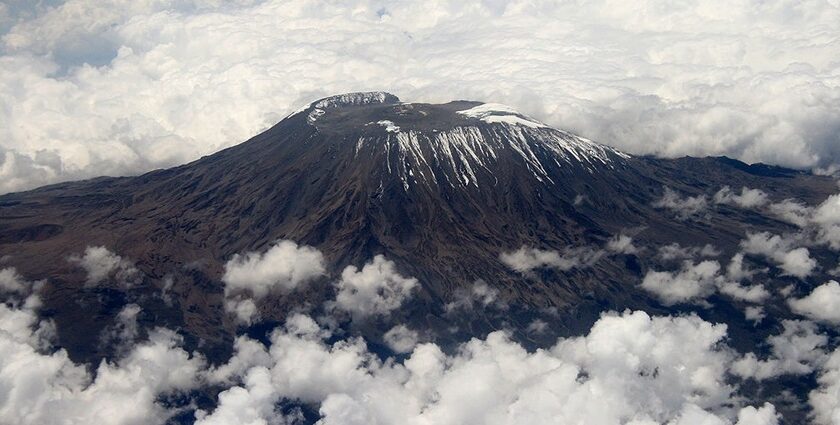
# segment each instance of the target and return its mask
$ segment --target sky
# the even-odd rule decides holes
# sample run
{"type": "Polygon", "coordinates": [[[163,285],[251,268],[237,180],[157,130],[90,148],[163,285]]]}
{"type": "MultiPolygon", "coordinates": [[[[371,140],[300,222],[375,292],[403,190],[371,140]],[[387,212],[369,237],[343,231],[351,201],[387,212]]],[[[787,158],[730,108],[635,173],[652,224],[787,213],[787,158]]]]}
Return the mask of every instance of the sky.
{"type": "Polygon", "coordinates": [[[0,3],[0,193],[23,190],[50,183],[106,175],[126,175],[181,164],[244,141],[310,101],[339,92],[386,90],[409,102],[442,102],[459,99],[504,103],[549,124],[634,154],[652,154],[665,157],[719,155],[804,169],[829,168],[840,161],[840,1],[783,0],[590,2],[535,0],[438,1],[218,0],[5,0],[0,3]]]}

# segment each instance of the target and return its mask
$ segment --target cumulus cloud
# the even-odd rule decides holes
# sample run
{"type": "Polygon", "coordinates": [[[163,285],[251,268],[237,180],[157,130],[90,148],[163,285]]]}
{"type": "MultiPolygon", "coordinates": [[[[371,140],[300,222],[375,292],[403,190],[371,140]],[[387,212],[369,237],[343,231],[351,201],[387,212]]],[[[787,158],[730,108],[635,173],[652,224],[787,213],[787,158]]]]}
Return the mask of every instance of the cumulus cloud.
{"type": "Polygon", "coordinates": [[[723,283],[719,283],[718,287],[720,292],[733,298],[739,300],[754,303],[762,303],[771,296],[768,290],[762,285],[743,286],[735,282],[729,281],[724,281],[723,283]]]}
{"type": "Polygon", "coordinates": [[[540,319],[535,319],[526,327],[526,332],[530,334],[543,334],[549,327],[548,323],[540,319]]]}
{"type": "Polygon", "coordinates": [[[607,242],[606,249],[609,251],[624,254],[634,254],[639,252],[639,248],[633,244],[633,238],[626,235],[622,234],[616,236],[612,238],[607,242]]]}
{"type": "Polygon", "coordinates": [[[752,406],[748,406],[740,410],[738,414],[738,421],[736,425],[778,425],[779,421],[779,415],[775,410],[775,406],[769,403],[765,403],[762,407],[756,408],[752,406]]]}
{"type": "MultiPolygon", "coordinates": [[[[205,425],[236,423],[299,423],[301,411],[277,408],[283,402],[317,405],[321,423],[407,423],[542,423],[553,420],[591,424],[633,423],[774,425],[777,417],[773,406],[744,407],[726,373],[735,353],[726,346],[726,325],[712,324],[692,315],[680,317],[652,317],[643,312],[604,313],[585,336],[561,339],[551,348],[527,351],[502,330],[470,340],[448,355],[434,343],[417,344],[415,331],[398,325],[384,335],[397,351],[409,354],[404,360],[384,359],[370,351],[362,338],[336,339],[307,315],[295,314],[271,333],[268,345],[245,336],[236,337],[233,357],[227,363],[208,369],[203,359],[180,348],[181,340],[174,332],[156,328],[114,362],[101,362],[95,375],[69,360],[64,350],[41,350],[37,301],[30,306],[0,306],[0,389],[5,396],[0,402],[0,421],[14,423],[60,423],[63,418],[107,424],[163,423],[174,414],[193,408],[184,394],[205,384],[222,385],[215,408],[195,411],[196,422],[205,425]],[[179,405],[170,401],[187,400],[179,405]]],[[[361,272],[382,277],[384,261],[374,260],[365,267],[380,264],[372,271],[349,269],[355,279],[361,272]]],[[[132,321],[139,309],[129,305],[123,308],[125,321],[132,321]]],[[[796,334],[791,345],[801,349],[806,345],[796,342],[796,334]]]]}
{"type": "Polygon", "coordinates": [[[742,208],[753,208],[765,205],[768,201],[768,195],[760,189],[751,189],[743,186],[740,194],[733,192],[729,186],[725,186],[713,195],[714,202],[718,204],[728,204],[735,205],[742,208]]]}
{"type": "Polygon", "coordinates": [[[750,321],[756,324],[760,323],[766,316],[763,306],[747,306],[744,311],[745,319],[750,321]]]}
{"type": "Polygon", "coordinates": [[[824,362],[826,355],[824,349],[828,342],[828,337],[824,334],[818,333],[816,325],[811,322],[787,320],[782,322],[784,328],[782,333],[768,338],[767,342],[771,349],[771,354],[767,359],[759,360],[754,353],[749,353],[734,362],[731,367],[731,372],[739,377],[760,380],[764,380],[788,374],[795,375],[804,375],[812,372],[824,362]]]}
{"type": "Polygon", "coordinates": [[[840,348],[834,350],[830,357],[823,367],[818,378],[820,387],[809,394],[809,403],[813,410],[813,418],[815,423],[821,425],[832,425],[840,423],[840,348]]]}
{"type": "Polygon", "coordinates": [[[418,286],[418,282],[415,278],[404,277],[396,271],[396,265],[381,255],[377,255],[360,270],[354,266],[349,266],[344,269],[340,279],[336,284],[337,292],[335,300],[331,305],[340,310],[350,313],[354,319],[360,319],[372,316],[387,316],[392,311],[398,308],[412,295],[412,291],[418,286]]]}
{"type": "Polygon", "coordinates": [[[835,44],[840,13],[835,2],[807,1],[792,9],[783,0],[725,3],[619,5],[604,1],[582,4],[547,1],[477,2],[443,1],[432,6],[418,0],[390,3],[364,0],[337,3],[324,0],[266,1],[121,1],[69,0],[37,7],[5,7],[0,14],[0,123],[0,191],[12,191],[56,181],[106,174],[126,174],[186,162],[248,138],[303,103],[328,94],[366,89],[387,89],[410,101],[444,101],[461,98],[503,102],[550,124],[566,128],[633,153],[672,156],[725,154],[747,160],[805,167],[837,162],[840,99],[835,44]]]}
{"type": "Polygon", "coordinates": [[[795,241],[791,238],[771,234],[767,232],[760,232],[748,234],[746,239],[741,242],[741,246],[746,253],[766,256],[776,262],[778,266],[783,270],[784,274],[800,278],[804,278],[810,275],[817,266],[816,260],[810,257],[809,249],[804,247],[794,248],[795,241]]]}
{"type": "Polygon", "coordinates": [[[325,274],[324,258],[320,251],[312,247],[299,245],[289,240],[280,240],[264,253],[248,252],[244,254],[235,254],[225,265],[225,269],[222,279],[225,285],[225,309],[233,313],[242,322],[248,323],[257,315],[257,307],[255,302],[271,293],[287,293],[325,274]]]}
{"type": "Polygon", "coordinates": [[[182,339],[174,332],[163,329],[151,330],[148,340],[134,346],[125,356],[113,363],[104,361],[97,366],[94,375],[90,374],[83,365],[72,363],[64,349],[44,351],[44,323],[37,318],[36,307],[28,306],[13,308],[0,304],[0,376],[4,376],[0,383],[0,422],[24,424],[62,423],[70,418],[75,422],[109,424],[133,424],[140,423],[161,424],[179,410],[161,404],[161,398],[185,393],[199,385],[199,373],[204,367],[203,358],[191,355],[179,347],[182,339]]]}
{"type": "Polygon", "coordinates": [[[138,316],[142,310],[137,304],[126,304],[117,315],[114,324],[105,330],[101,336],[102,344],[107,347],[115,347],[118,353],[124,353],[133,346],[135,341],[139,335],[138,316]]]}
{"type": "Polygon", "coordinates": [[[680,260],[720,256],[720,252],[715,247],[710,244],[707,244],[701,247],[684,247],[677,243],[672,243],[670,244],[659,247],[658,252],[659,257],[664,260],[680,260]]]}
{"type": "Polygon", "coordinates": [[[277,392],[272,384],[269,370],[265,367],[255,366],[247,371],[241,386],[236,386],[219,393],[217,408],[210,414],[200,410],[196,414],[196,425],[260,424],[270,423],[279,425],[287,423],[284,418],[275,408],[275,401],[277,397],[277,392]],[[272,418],[269,423],[266,418],[272,418]]]}
{"type": "Polygon", "coordinates": [[[735,388],[727,383],[726,366],[734,354],[723,345],[727,327],[706,322],[696,317],[651,317],[642,312],[603,315],[585,336],[560,340],[553,348],[529,352],[500,331],[467,342],[450,355],[431,343],[417,345],[405,361],[381,360],[358,338],[330,342],[321,335],[313,319],[297,318],[309,326],[284,326],[272,332],[269,353],[271,365],[260,364],[243,373],[243,383],[219,394],[219,405],[214,411],[197,413],[203,423],[247,422],[252,423],[282,423],[286,419],[273,408],[280,400],[294,400],[319,406],[320,423],[416,423],[463,424],[544,423],[559,420],[570,423],[608,424],[612,423],[729,424],[776,424],[776,413],[770,403],[758,408],[743,406],[733,396],[735,388]]]}
{"type": "MultiPolygon", "coordinates": [[[[249,369],[259,366],[268,367],[271,363],[271,359],[263,344],[257,341],[244,336],[238,336],[234,342],[234,355],[224,364],[217,366],[205,371],[204,376],[209,383],[216,384],[225,384],[229,385],[246,374],[249,369]]],[[[292,315],[286,322],[291,323],[295,320],[300,320],[297,315],[292,315]]]]}
{"type": "Polygon", "coordinates": [[[706,260],[699,263],[688,261],[684,262],[681,269],[677,272],[657,271],[651,271],[646,274],[642,282],[641,287],[656,296],[663,304],[670,305],[704,298],[714,292],[720,266],[719,262],[706,260]]]}
{"type": "MultiPolygon", "coordinates": [[[[748,286],[741,285],[741,282],[747,279],[750,279],[759,271],[748,268],[745,264],[745,257],[743,253],[737,253],[731,259],[727,267],[725,276],[720,276],[717,280],[719,291],[724,294],[738,300],[756,303],[762,303],[771,295],[762,284],[755,284],[748,286]]],[[[761,272],[766,272],[766,270],[761,270],[761,272]]]]}
{"type": "Polygon", "coordinates": [[[833,250],[840,250],[840,194],[836,194],[831,196],[822,203],[815,209],[812,221],[819,227],[819,241],[828,244],[833,250]]]}
{"type": "Polygon", "coordinates": [[[704,195],[682,197],[672,189],[665,187],[663,196],[653,204],[654,207],[668,209],[674,212],[680,220],[686,220],[695,216],[706,210],[708,203],[708,198],[704,195]]]}
{"type": "Polygon", "coordinates": [[[805,230],[811,230],[814,236],[807,236],[816,243],[824,244],[835,250],[840,250],[840,194],[834,194],[815,207],[808,206],[793,200],[788,199],[778,203],[770,204],[769,209],[771,213],[784,220],[803,228],[803,235],[805,230]]]}
{"type": "Polygon", "coordinates": [[[15,268],[8,268],[0,269],[0,294],[3,294],[7,296],[27,296],[38,290],[44,283],[44,281],[33,282],[25,279],[19,274],[15,268]]]}
{"type": "Polygon", "coordinates": [[[561,252],[553,250],[544,250],[536,248],[523,247],[515,251],[502,253],[499,258],[504,264],[513,270],[522,273],[527,273],[535,269],[549,267],[562,271],[566,271],[576,268],[587,267],[592,265],[602,258],[604,254],[602,250],[586,247],[569,248],[561,252]]]}
{"type": "Polygon", "coordinates": [[[458,288],[453,294],[453,299],[445,305],[445,311],[450,312],[459,309],[471,310],[475,308],[485,308],[492,307],[503,310],[508,308],[507,303],[500,299],[498,290],[489,286],[486,282],[480,280],[473,283],[470,287],[464,288],[458,288]]]}
{"type": "Polygon", "coordinates": [[[800,299],[792,299],[788,302],[792,310],[796,313],[810,318],[816,320],[833,324],[840,324],[840,283],[832,280],[815,288],[810,294],[800,299]]]}
{"type": "Polygon", "coordinates": [[[307,246],[300,246],[291,240],[281,240],[275,244],[264,253],[250,252],[243,254],[235,254],[225,265],[225,271],[222,277],[227,295],[247,290],[256,299],[262,298],[272,291],[288,292],[324,274],[325,270],[323,256],[317,249],[307,246]]]}
{"type": "Polygon", "coordinates": [[[780,202],[771,204],[768,206],[771,213],[784,220],[800,227],[805,227],[809,222],[813,209],[801,203],[791,199],[787,199],[780,202]]]}
{"type": "Polygon", "coordinates": [[[132,262],[112,252],[107,248],[103,246],[90,246],[85,249],[83,256],[74,255],[69,257],[69,261],[78,265],[84,269],[87,273],[87,285],[95,285],[109,278],[113,278],[122,284],[131,285],[137,276],[139,271],[135,268],[132,262]]]}
{"type": "Polygon", "coordinates": [[[404,325],[397,325],[392,328],[382,336],[388,347],[396,353],[407,353],[413,351],[418,342],[419,336],[417,332],[410,329],[404,325]]]}
{"type": "Polygon", "coordinates": [[[732,258],[724,274],[721,269],[721,265],[717,261],[707,260],[696,263],[690,260],[683,261],[680,271],[649,271],[645,276],[642,282],[641,287],[656,296],[662,302],[667,305],[702,300],[716,291],[728,296],[737,300],[754,303],[760,303],[769,298],[770,294],[763,285],[759,284],[744,286],[739,282],[753,275],[753,271],[746,269],[743,263],[745,257],[739,253],[732,258]]]}

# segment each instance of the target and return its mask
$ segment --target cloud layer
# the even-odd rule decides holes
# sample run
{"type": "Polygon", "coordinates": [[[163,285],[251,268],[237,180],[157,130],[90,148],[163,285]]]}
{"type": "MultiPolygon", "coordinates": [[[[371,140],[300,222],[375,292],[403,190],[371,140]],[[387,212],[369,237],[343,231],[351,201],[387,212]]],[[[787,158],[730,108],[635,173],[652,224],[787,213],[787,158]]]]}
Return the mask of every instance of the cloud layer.
{"type": "Polygon", "coordinates": [[[840,10],[835,0],[706,2],[648,3],[536,1],[439,2],[363,0],[340,3],[318,0],[220,2],[213,0],[72,0],[37,3],[11,1],[0,6],[0,193],[53,182],[105,174],[127,174],[181,163],[239,142],[272,124],[308,100],[339,92],[378,89],[391,91],[408,101],[442,101],[465,98],[506,103],[541,120],[633,153],[652,153],[667,156],[721,154],[797,167],[826,166],[840,160],[840,62],[837,58],[840,51],[840,10]]]}
{"type": "Polygon", "coordinates": [[[727,365],[734,355],[723,343],[727,327],[706,322],[696,317],[652,317],[642,312],[604,315],[585,336],[560,340],[552,348],[528,352],[501,330],[465,343],[454,354],[446,354],[432,342],[415,346],[405,361],[379,360],[359,337],[330,343],[314,319],[300,315],[291,317],[289,324],[273,331],[270,347],[256,356],[246,338],[239,339],[240,348],[232,361],[239,363],[242,358],[258,360],[249,369],[240,369],[241,383],[219,394],[219,404],[214,411],[197,413],[200,424],[245,423],[284,423],[283,415],[275,409],[275,403],[284,399],[319,405],[320,424],[479,424],[572,423],[611,424],[617,423],[690,425],[701,424],[777,425],[775,409],[770,403],[756,408],[743,406],[733,398],[735,388],[726,382],[727,365]]]}

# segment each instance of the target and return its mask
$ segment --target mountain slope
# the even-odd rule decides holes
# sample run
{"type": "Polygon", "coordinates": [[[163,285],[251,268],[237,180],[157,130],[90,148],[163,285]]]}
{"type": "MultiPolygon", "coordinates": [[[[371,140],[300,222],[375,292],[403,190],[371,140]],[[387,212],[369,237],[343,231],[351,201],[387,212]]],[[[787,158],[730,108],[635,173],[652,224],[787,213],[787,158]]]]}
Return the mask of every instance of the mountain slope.
{"type": "MultiPolygon", "coordinates": [[[[550,250],[603,246],[615,235],[631,233],[637,244],[651,250],[674,241],[687,246],[714,245],[726,255],[733,255],[746,230],[784,232],[795,227],[767,214],[727,207],[716,208],[699,219],[679,220],[672,211],[654,206],[666,187],[688,196],[714,193],[724,185],[762,188],[775,201],[792,197],[816,204],[837,190],[833,180],[795,171],[748,165],[723,158],[687,158],[671,160],[632,156],[550,127],[500,105],[458,101],[440,105],[403,103],[385,92],[340,95],[316,101],[247,142],[179,167],[134,177],[106,178],[57,185],[0,197],[0,258],[29,277],[50,279],[44,298],[47,313],[56,319],[60,341],[79,360],[108,354],[95,338],[127,298],[143,306],[147,322],[182,327],[194,345],[201,341],[209,352],[230,339],[236,326],[222,308],[222,276],[225,262],[238,252],[263,251],[280,238],[319,248],[326,256],[329,274],[306,290],[271,298],[261,306],[265,317],[280,320],[297,305],[318,304],[332,295],[329,283],[347,264],[360,266],[378,253],[395,262],[401,274],[416,277],[422,286],[412,304],[399,313],[409,322],[442,331],[454,321],[463,320],[462,334],[497,327],[511,321],[525,324],[552,307],[555,334],[569,334],[589,326],[603,309],[641,308],[650,311],[666,311],[664,306],[637,285],[649,265],[633,254],[609,256],[587,267],[541,271],[522,275],[500,261],[500,255],[524,246],[550,250]],[[136,264],[140,278],[130,289],[111,283],[90,285],[83,270],[67,258],[81,254],[88,246],[103,246],[136,264]],[[509,313],[490,318],[485,312],[458,319],[442,319],[444,306],[479,279],[488,282],[512,308],[509,313]],[[172,303],[161,303],[158,294],[165,288],[172,303]]],[[[733,323],[734,331],[751,325],[735,323],[733,306],[709,312],[710,318],[733,323]]]]}

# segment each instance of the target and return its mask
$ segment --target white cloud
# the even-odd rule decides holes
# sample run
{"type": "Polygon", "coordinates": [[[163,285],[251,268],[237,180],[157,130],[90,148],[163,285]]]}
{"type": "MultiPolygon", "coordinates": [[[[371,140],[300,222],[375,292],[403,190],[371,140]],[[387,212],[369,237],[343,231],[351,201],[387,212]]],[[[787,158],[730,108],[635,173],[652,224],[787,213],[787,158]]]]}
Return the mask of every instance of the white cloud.
{"type": "Polygon", "coordinates": [[[706,210],[708,203],[707,197],[704,195],[681,197],[679,194],[668,187],[665,187],[663,196],[653,204],[654,207],[672,210],[680,220],[686,220],[695,216],[706,210]]]}
{"type": "Polygon", "coordinates": [[[744,311],[745,319],[750,321],[756,324],[760,323],[766,316],[763,306],[747,306],[744,311]]]}
{"type": "Polygon", "coordinates": [[[486,282],[481,280],[474,282],[469,288],[459,288],[454,291],[452,301],[445,305],[446,312],[451,312],[459,308],[469,310],[477,307],[482,309],[492,307],[502,310],[508,309],[507,303],[500,299],[498,290],[489,286],[486,282]]]}
{"type": "Polygon", "coordinates": [[[836,194],[829,197],[814,210],[813,222],[819,227],[819,240],[824,243],[828,244],[833,250],[840,250],[840,194],[836,194]]]}
{"type": "Polygon", "coordinates": [[[257,305],[252,299],[242,296],[235,296],[233,297],[229,297],[224,300],[224,306],[225,310],[234,316],[238,322],[248,325],[252,324],[254,320],[258,318],[259,314],[257,305]]]}
{"type": "Polygon", "coordinates": [[[277,392],[272,384],[269,370],[261,366],[256,366],[248,370],[243,380],[243,386],[234,386],[218,394],[218,405],[210,415],[203,411],[196,412],[196,425],[263,424],[284,424],[281,414],[275,410],[275,401],[277,397],[277,392]],[[265,418],[271,418],[273,422],[267,422],[265,418]]]}
{"type": "MultiPolygon", "coordinates": [[[[727,276],[731,279],[738,281],[750,278],[758,271],[749,269],[744,263],[745,257],[743,253],[737,253],[732,258],[727,268],[727,276]]],[[[764,273],[766,270],[762,270],[764,273]]]]}
{"type": "Polygon", "coordinates": [[[417,344],[419,336],[417,332],[410,329],[404,325],[397,325],[384,334],[384,340],[388,346],[392,350],[396,353],[407,353],[412,351],[417,344]]]}
{"type": "Polygon", "coordinates": [[[811,322],[786,320],[783,323],[784,331],[780,334],[769,337],[767,342],[771,348],[771,355],[766,359],[760,361],[754,353],[748,353],[734,362],[731,367],[732,373],[743,378],[752,378],[758,380],[764,380],[788,374],[801,375],[811,373],[825,361],[825,348],[828,342],[827,336],[817,332],[817,326],[811,322]]]}
{"type": "Polygon", "coordinates": [[[806,247],[793,248],[795,241],[790,238],[784,238],[779,235],[772,235],[766,232],[748,234],[746,239],[741,242],[741,246],[746,253],[763,255],[775,261],[780,268],[784,271],[784,274],[800,278],[804,278],[810,275],[817,266],[816,260],[810,257],[810,252],[806,247]]]}
{"type": "Polygon", "coordinates": [[[359,338],[327,343],[310,318],[309,325],[279,328],[271,335],[271,364],[256,366],[245,373],[245,382],[220,394],[220,405],[212,412],[200,412],[198,416],[208,424],[220,421],[280,422],[284,420],[272,407],[282,398],[320,405],[321,423],[378,423],[495,424],[552,422],[602,424],[621,423],[649,423],[694,424],[698,418],[715,424],[774,425],[776,416],[772,405],[738,409],[741,404],[733,395],[735,388],[727,384],[727,366],[734,354],[723,345],[727,327],[706,322],[696,317],[651,317],[642,312],[603,315],[586,336],[559,340],[552,349],[528,352],[502,332],[493,332],[484,339],[473,339],[448,356],[436,344],[418,344],[406,361],[379,360],[359,338]]]}
{"type": "Polygon", "coordinates": [[[724,280],[724,282],[718,284],[718,288],[721,293],[738,300],[754,303],[762,303],[771,296],[768,290],[762,285],[754,285],[746,287],[732,281],[724,280]]]}
{"type": "Polygon", "coordinates": [[[721,266],[717,261],[707,260],[696,263],[690,260],[683,261],[681,269],[675,272],[663,271],[649,271],[644,277],[641,287],[657,296],[663,304],[669,305],[702,300],[716,291],[740,301],[755,303],[762,303],[771,295],[762,284],[755,284],[747,286],[742,285],[741,281],[752,276],[754,272],[744,267],[744,255],[739,253],[732,257],[725,274],[721,273],[721,266]]]}
{"type": "Polygon", "coordinates": [[[714,203],[723,204],[730,204],[738,206],[742,208],[753,208],[765,205],[768,201],[768,195],[760,189],[751,189],[743,186],[740,194],[734,193],[729,186],[725,186],[713,195],[714,203]]]}
{"type": "Polygon", "coordinates": [[[530,334],[538,334],[536,335],[543,334],[549,327],[548,323],[540,319],[535,319],[526,327],[526,332],[530,334]]]}
{"type": "Polygon", "coordinates": [[[779,422],[779,414],[777,414],[773,405],[769,403],[765,403],[762,407],[757,408],[750,406],[741,409],[738,414],[738,421],[736,425],[777,425],[779,422]]]}
{"type": "Polygon", "coordinates": [[[606,249],[613,252],[624,254],[634,254],[639,252],[639,248],[633,244],[633,238],[626,235],[622,234],[614,237],[609,240],[606,246],[606,249]]]}
{"type": "Polygon", "coordinates": [[[205,376],[208,382],[216,384],[230,384],[238,378],[244,377],[247,371],[252,368],[258,366],[268,367],[271,363],[271,359],[263,344],[244,336],[238,336],[234,342],[234,354],[225,364],[217,366],[205,372],[205,376]]]}
{"type": "Polygon", "coordinates": [[[670,305],[704,298],[715,291],[717,277],[720,270],[720,263],[707,260],[696,264],[690,261],[684,262],[680,271],[676,272],[658,271],[651,271],[646,274],[642,282],[641,287],[655,295],[663,304],[670,305]]]}
{"type": "Polygon", "coordinates": [[[788,301],[791,308],[795,313],[808,317],[814,320],[835,324],[840,324],[840,283],[832,280],[815,288],[810,294],[800,299],[792,299],[788,301]]]}
{"type": "Polygon", "coordinates": [[[840,347],[831,354],[828,360],[824,365],[818,378],[820,387],[809,394],[809,403],[813,409],[814,419],[815,423],[821,425],[834,425],[840,422],[840,347]]]}
{"type": "Polygon", "coordinates": [[[0,47],[0,123],[0,191],[10,191],[56,181],[105,174],[125,174],[181,163],[249,138],[300,104],[323,95],[365,89],[389,89],[409,101],[444,101],[468,98],[506,103],[545,122],[567,128],[633,153],[671,156],[728,154],[746,160],[806,167],[837,162],[840,99],[835,44],[840,16],[836,3],[813,0],[791,6],[781,0],[661,5],[652,1],[631,6],[602,1],[583,4],[548,1],[476,2],[446,1],[430,4],[416,0],[393,3],[364,0],[338,3],[321,0],[267,1],[120,1],[69,0],[55,8],[34,8],[30,13],[0,12],[0,31],[7,30],[0,47]]]}
{"type": "Polygon", "coordinates": [[[225,309],[235,315],[240,322],[249,323],[258,315],[256,301],[272,293],[287,293],[325,274],[324,258],[321,252],[312,247],[299,245],[289,240],[280,240],[264,253],[248,252],[244,254],[235,254],[225,265],[225,271],[222,277],[225,287],[225,309]]]}
{"type": "Polygon", "coordinates": [[[198,374],[205,367],[202,358],[191,356],[179,347],[180,339],[174,332],[162,329],[151,330],[148,340],[136,345],[115,363],[103,361],[96,369],[95,378],[81,365],[74,364],[63,349],[42,351],[44,322],[39,322],[34,309],[26,306],[20,309],[12,309],[0,304],[0,377],[0,394],[0,422],[22,424],[65,423],[69,420],[81,423],[127,425],[140,423],[161,424],[176,411],[159,404],[159,397],[181,394],[196,387],[199,383],[198,374]]]}
{"type": "Polygon", "coordinates": [[[11,267],[9,268],[0,269],[0,293],[9,296],[13,295],[22,296],[27,296],[38,290],[44,283],[44,281],[31,282],[25,279],[18,273],[16,269],[11,267]]]}
{"type": "Polygon", "coordinates": [[[275,244],[264,253],[250,252],[243,254],[235,254],[225,265],[225,270],[222,279],[225,284],[225,293],[229,295],[243,292],[247,292],[257,299],[264,297],[273,291],[284,292],[291,291],[325,273],[324,259],[322,254],[315,248],[307,246],[299,246],[294,241],[282,240],[275,244]]]}
{"type": "Polygon", "coordinates": [[[603,257],[604,251],[586,247],[569,248],[561,252],[550,250],[544,250],[536,248],[529,248],[524,246],[517,250],[512,252],[507,252],[500,254],[500,260],[511,269],[521,273],[527,273],[535,269],[548,267],[557,269],[561,271],[567,271],[572,269],[591,266],[603,257]]]}
{"type": "Polygon", "coordinates": [[[805,227],[809,222],[813,209],[799,202],[789,199],[787,199],[780,202],[771,204],[769,206],[770,212],[784,220],[800,227],[805,227]]]}
{"type": "Polygon", "coordinates": [[[702,247],[683,247],[677,243],[672,243],[667,245],[661,246],[658,250],[658,256],[664,260],[689,259],[711,257],[715,257],[721,254],[715,247],[710,244],[707,244],[702,247]]]}
{"type": "Polygon", "coordinates": [[[109,347],[115,347],[119,354],[125,354],[130,348],[134,346],[135,341],[139,335],[140,330],[137,322],[138,316],[142,310],[137,304],[127,304],[119,312],[113,325],[105,329],[101,337],[104,346],[109,347]]]}
{"type": "Polygon", "coordinates": [[[138,271],[134,266],[132,262],[112,252],[103,246],[88,246],[82,256],[74,255],[69,257],[69,261],[82,267],[87,273],[87,285],[95,285],[107,279],[113,278],[123,285],[131,285],[138,276],[138,271]]]}
{"type": "Polygon", "coordinates": [[[355,320],[370,316],[387,315],[392,311],[400,307],[404,301],[410,297],[412,292],[418,285],[417,279],[404,277],[396,271],[395,264],[381,255],[376,255],[372,261],[365,264],[361,270],[354,266],[348,266],[343,271],[340,280],[336,283],[337,293],[333,306],[343,311],[350,313],[355,320]]]}

